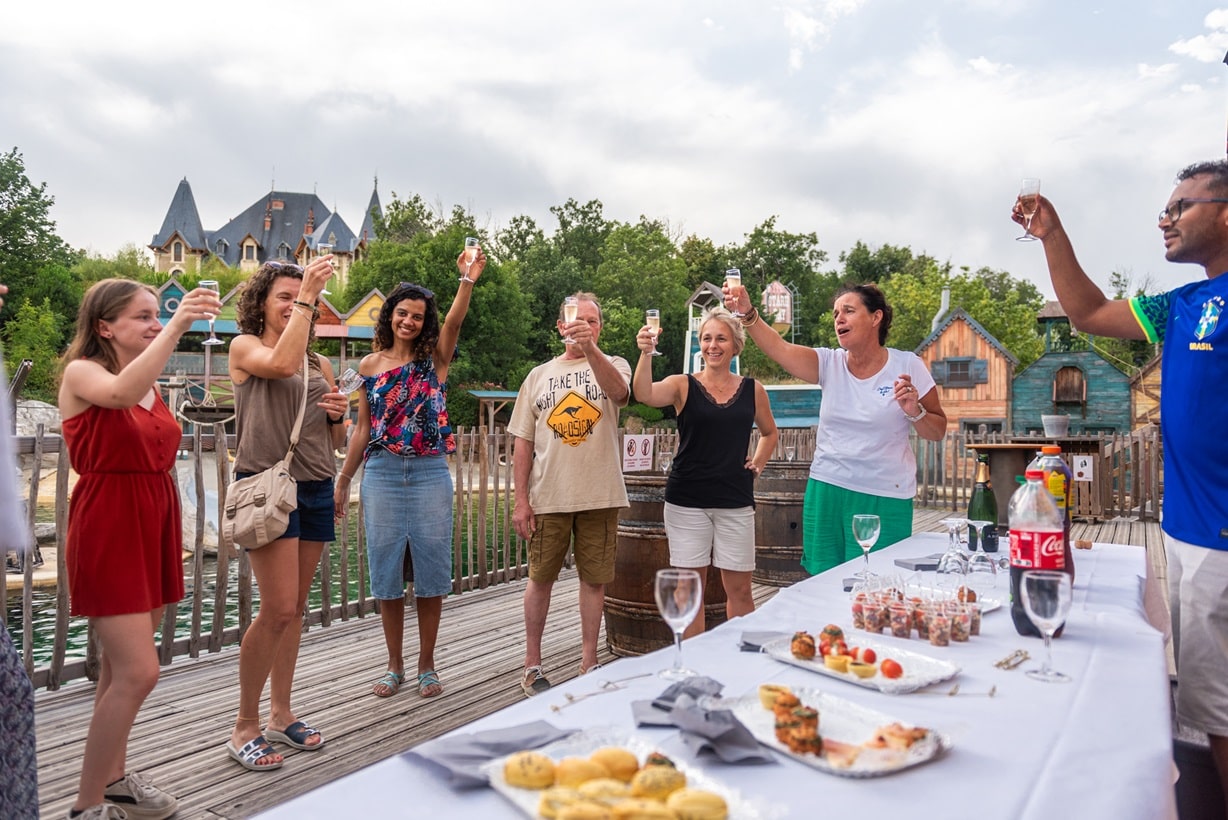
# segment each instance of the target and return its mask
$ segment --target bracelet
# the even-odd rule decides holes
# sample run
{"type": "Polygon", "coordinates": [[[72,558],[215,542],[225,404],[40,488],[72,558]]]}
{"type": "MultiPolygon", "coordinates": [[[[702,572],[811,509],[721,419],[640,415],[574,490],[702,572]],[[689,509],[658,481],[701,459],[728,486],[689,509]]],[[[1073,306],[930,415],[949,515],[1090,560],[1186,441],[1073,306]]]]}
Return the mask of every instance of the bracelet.
{"type": "Polygon", "coordinates": [[[314,313],[317,306],[314,304],[299,300],[294,300],[293,303],[294,305],[299,306],[306,308],[314,313]]]}
{"type": "Polygon", "coordinates": [[[337,477],[346,479],[348,481],[352,481],[353,475],[348,475],[343,472],[339,472],[337,477]]]}
{"type": "Polygon", "coordinates": [[[752,307],[751,312],[747,315],[751,317],[748,322],[744,316],[741,320],[741,323],[744,328],[749,328],[759,321],[760,317],[757,308],[752,307]]]}
{"type": "Polygon", "coordinates": [[[307,312],[296,303],[293,309],[295,315],[301,315],[310,322],[313,322],[315,317],[314,311],[307,312]]]}
{"type": "Polygon", "coordinates": [[[919,413],[913,416],[906,414],[903,416],[911,423],[916,423],[928,415],[928,412],[924,406],[919,403],[918,405],[920,409],[919,413]]]}
{"type": "Polygon", "coordinates": [[[345,419],[345,415],[344,414],[334,421],[326,412],[326,421],[329,426],[335,426],[343,424],[345,419]]]}

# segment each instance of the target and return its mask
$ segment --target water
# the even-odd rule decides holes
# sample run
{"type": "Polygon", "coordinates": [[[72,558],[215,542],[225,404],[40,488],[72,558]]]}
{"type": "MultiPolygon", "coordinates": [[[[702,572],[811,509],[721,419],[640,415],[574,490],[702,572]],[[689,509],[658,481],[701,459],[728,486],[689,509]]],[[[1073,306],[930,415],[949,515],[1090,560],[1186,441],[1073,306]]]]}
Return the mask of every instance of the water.
{"type": "MultiPolygon", "coordinates": [[[[49,664],[54,650],[55,624],[57,610],[55,588],[34,589],[32,599],[33,643],[32,655],[35,668],[49,664]]],[[[216,558],[208,555],[203,561],[202,590],[201,635],[209,635],[213,627],[216,568],[216,558]]],[[[185,596],[177,605],[175,639],[190,637],[194,594],[191,563],[185,565],[185,596]]],[[[88,619],[75,617],[69,621],[65,658],[69,662],[86,658],[88,619]]],[[[7,602],[7,626],[18,652],[24,652],[24,625],[21,596],[10,593],[7,602]]],[[[223,628],[237,627],[239,622],[237,563],[231,562],[223,614],[223,628]]],[[[333,605],[340,604],[342,595],[339,580],[340,546],[333,543],[330,547],[333,572],[333,605]]],[[[351,540],[348,600],[354,602],[358,593],[355,546],[351,540]]],[[[307,599],[309,611],[320,610],[322,597],[318,577],[307,599]]],[[[259,595],[257,584],[252,583],[252,613],[258,613],[259,595]]]]}

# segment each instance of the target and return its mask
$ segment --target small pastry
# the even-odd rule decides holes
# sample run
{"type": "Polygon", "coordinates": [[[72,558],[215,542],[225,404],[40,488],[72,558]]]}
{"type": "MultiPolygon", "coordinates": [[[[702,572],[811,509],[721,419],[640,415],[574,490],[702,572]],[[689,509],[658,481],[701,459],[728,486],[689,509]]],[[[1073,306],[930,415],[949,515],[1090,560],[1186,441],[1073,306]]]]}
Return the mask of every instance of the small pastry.
{"type": "Polygon", "coordinates": [[[618,747],[603,747],[594,752],[590,757],[591,760],[605,767],[611,777],[625,783],[630,781],[640,767],[638,758],[635,754],[624,748],[618,747]]]}
{"type": "Polygon", "coordinates": [[[791,641],[790,648],[792,655],[800,659],[807,660],[813,659],[816,654],[816,646],[814,638],[809,633],[803,632],[796,632],[791,641]]]}
{"type": "Polygon", "coordinates": [[[686,786],[686,775],[674,768],[665,766],[652,766],[644,769],[637,773],[631,782],[631,792],[633,797],[645,797],[663,801],[673,792],[686,786]]]}
{"type": "Polygon", "coordinates": [[[676,820],[677,815],[662,802],[656,799],[630,798],[612,807],[610,816],[616,820],[676,820]]]}
{"type": "Polygon", "coordinates": [[[580,796],[577,790],[567,787],[553,786],[542,790],[538,805],[538,814],[545,818],[557,818],[563,808],[579,801],[580,796]]]}
{"type": "Polygon", "coordinates": [[[562,760],[555,766],[555,781],[558,785],[576,787],[588,781],[610,776],[608,770],[600,764],[588,759],[571,757],[562,760]]]}
{"type": "Polygon", "coordinates": [[[582,799],[608,806],[612,806],[630,797],[630,789],[627,782],[610,777],[586,781],[577,790],[582,799]]]}
{"type": "Polygon", "coordinates": [[[609,807],[594,802],[581,800],[563,807],[558,814],[556,820],[610,820],[612,815],[609,807]]]}
{"type": "Polygon", "coordinates": [[[520,788],[543,789],[555,783],[555,765],[552,759],[542,753],[531,751],[520,751],[509,756],[504,765],[504,778],[509,785],[520,788]]]}
{"type": "Polygon", "coordinates": [[[786,686],[775,684],[761,684],[758,689],[758,693],[761,704],[765,709],[772,710],[777,699],[781,694],[787,693],[791,694],[791,690],[786,686]]]}
{"type": "Polygon", "coordinates": [[[685,788],[672,793],[666,801],[667,808],[673,810],[678,820],[725,820],[728,816],[728,807],[726,801],[719,795],[709,791],[685,788]]]}

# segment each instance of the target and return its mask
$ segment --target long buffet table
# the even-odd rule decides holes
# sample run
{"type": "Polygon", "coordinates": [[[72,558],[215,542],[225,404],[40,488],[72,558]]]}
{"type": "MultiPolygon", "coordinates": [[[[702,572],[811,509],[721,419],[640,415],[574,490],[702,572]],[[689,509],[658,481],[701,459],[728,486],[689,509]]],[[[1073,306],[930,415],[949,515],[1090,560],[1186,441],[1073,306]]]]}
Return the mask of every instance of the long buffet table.
{"type": "MultiPolygon", "coordinates": [[[[685,642],[685,665],[724,684],[726,698],[752,693],[764,681],[818,689],[906,722],[935,729],[951,738],[951,751],[924,765],[875,779],[849,779],[822,773],[782,756],[770,765],[728,765],[706,755],[692,759],[674,729],[635,729],[630,703],[659,695],[668,683],[652,675],[626,681],[620,689],[579,701],[556,712],[567,696],[594,692],[602,682],[660,670],[672,663],[672,648],[637,658],[626,658],[468,725],[463,733],[546,720],[562,728],[618,727],[648,739],[666,753],[738,791],[767,816],[1026,818],[1066,817],[1151,820],[1176,816],[1169,691],[1163,637],[1148,621],[1142,600],[1151,580],[1142,547],[1097,544],[1089,551],[1077,550],[1074,598],[1064,635],[1054,642],[1054,666],[1075,678],[1071,684],[1045,684],[1026,677],[1022,671],[1042,660],[1043,643],[1015,633],[1007,605],[984,616],[981,636],[943,648],[883,635],[877,641],[953,662],[963,670],[955,679],[912,694],[886,695],[738,649],[743,631],[806,629],[816,634],[828,622],[839,623],[857,643],[842,580],[858,567],[853,562],[784,589],[758,611],[685,642]],[[993,664],[1016,649],[1027,649],[1033,660],[1010,672],[993,664]],[[948,696],[952,683],[959,683],[959,694],[948,696]]],[[[396,756],[338,780],[262,815],[271,818],[383,816],[410,808],[416,816],[510,818],[521,815],[491,789],[454,790],[437,770],[410,756],[396,756]]],[[[901,572],[892,559],[942,552],[946,536],[926,533],[871,554],[872,569],[881,573],[901,572]]],[[[1001,572],[994,597],[1008,601],[1009,575],[1001,572]]]]}

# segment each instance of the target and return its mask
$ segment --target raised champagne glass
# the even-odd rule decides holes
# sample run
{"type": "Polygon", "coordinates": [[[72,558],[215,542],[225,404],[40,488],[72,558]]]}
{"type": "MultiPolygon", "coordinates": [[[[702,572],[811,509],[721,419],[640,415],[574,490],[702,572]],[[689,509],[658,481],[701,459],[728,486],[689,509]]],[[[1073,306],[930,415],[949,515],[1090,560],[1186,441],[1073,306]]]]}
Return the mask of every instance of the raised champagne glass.
{"type": "Polygon", "coordinates": [[[352,368],[347,368],[339,377],[337,383],[337,392],[341,393],[348,396],[361,388],[363,384],[363,377],[356,371],[352,368]]]}
{"type": "Polygon", "coordinates": [[[695,618],[702,603],[702,582],[698,572],[690,569],[666,568],[657,571],[655,579],[655,598],[659,612],[673,633],[676,651],[673,667],[660,671],[659,677],[675,681],[682,680],[697,674],[682,665],[682,634],[695,618]]]}
{"type": "MultiPolygon", "coordinates": [[[[317,252],[319,257],[329,256],[333,253],[334,247],[331,243],[317,243],[317,252]]],[[[335,273],[337,268],[336,259],[330,259],[330,265],[335,273]]],[[[320,295],[331,295],[330,291],[326,289],[321,289],[320,295]]]]}
{"type": "MultiPolygon", "coordinates": [[[[208,321],[210,336],[202,344],[210,346],[223,344],[223,341],[216,336],[214,326],[216,315],[211,315],[208,321]]],[[[209,290],[220,296],[220,286],[217,280],[206,279],[199,281],[198,286],[204,289],[209,290]]]]}
{"type": "Polygon", "coordinates": [[[654,356],[659,356],[663,355],[657,349],[657,337],[660,331],[660,317],[658,309],[648,309],[646,312],[646,324],[651,329],[653,338],[653,349],[649,355],[654,356]]]}
{"type": "Polygon", "coordinates": [[[460,277],[460,282],[473,282],[474,280],[469,277],[469,270],[476,259],[479,246],[479,240],[475,237],[466,237],[464,248],[464,258],[466,266],[464,275],[460,277]]]}
{"type": "MultiPolygon", "coordinates": [[[[573,296],[569,296],[565,298],[563,308],[563,317],[566,325],[576,321],[578,314],[578,298],[573,296]]],[[[574,340],[567,336],[564,340],[565,344],[576,344],[574,340]]]]}
{"type": "Polygon", "coordinates": [[[1037,239],[1030,231],[1031,221],[1038,209],[1039,201],[1040,180],[1036,178],[1023,178],[1019,195],[1019,201],[1021,212],[1024,218],[1024,234],[1015,238],[1020,241],[1033,241],[1037,239]]]}
{"type": "MultiPolygon", "coordinates": [[[[734,291],[742,286],[741,274],[739,268],[731,268],[725,271],[725,282],[730,291],[731,295],[734,295],[736,301],[736,295],[734,291]]],[[[744,315],[739,310],[734,310],[730,314],[735,317],[740,318],[744,315]]]]}

